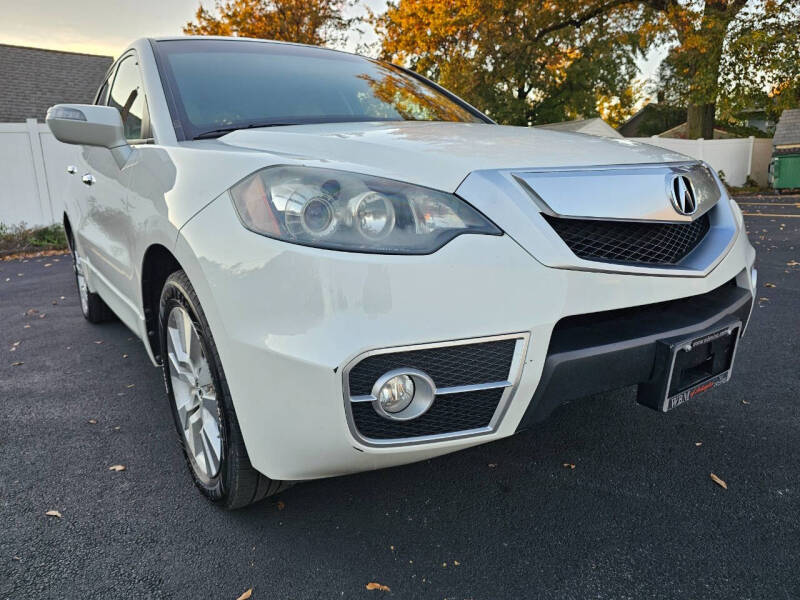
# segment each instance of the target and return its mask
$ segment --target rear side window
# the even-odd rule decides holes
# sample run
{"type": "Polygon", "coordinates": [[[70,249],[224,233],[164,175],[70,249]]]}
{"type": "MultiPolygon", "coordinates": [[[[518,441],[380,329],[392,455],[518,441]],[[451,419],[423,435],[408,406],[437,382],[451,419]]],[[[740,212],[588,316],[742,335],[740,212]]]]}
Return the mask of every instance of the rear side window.
{"type": "Polygon", "coordinates": [[[119,64],[110,92],[107,104],[118,109],[121,115],[124,126],[125,137],[129,140],[139,140],[143,138],[143,125],[145,118],[146,105],[135,56],[131,55],[123,59],[119,64]]]}

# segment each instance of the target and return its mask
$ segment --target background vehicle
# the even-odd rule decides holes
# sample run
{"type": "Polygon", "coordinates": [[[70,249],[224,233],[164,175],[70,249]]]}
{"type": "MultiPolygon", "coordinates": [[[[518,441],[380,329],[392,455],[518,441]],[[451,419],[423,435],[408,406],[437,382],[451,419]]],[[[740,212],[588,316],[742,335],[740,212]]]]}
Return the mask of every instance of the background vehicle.
{"type": "Polygon", "coordinates": [[[93,105],[56,105],[47,118],[58,140],[84,145],[82,164],[67,168],[75,176],[65,217],[84,314],[95,323],[113,312],[143,340],[154,364],[161,364],[176,423],[196,484],[210,499],[234,508],[280,491],[289,482],[412,462],[504,437],[546,416],[563,400],[637,383],[641,402],[664,412],[729,379],[737,342],[748,320],[755,285],[754,252],[744,233],[741,213],[708,167],[671,152],[626,141],[496,125],[474,108],[414,74],[354,55],[303,46],[241,39],[175,38],[136,41],[113,66],[93,105]]]}

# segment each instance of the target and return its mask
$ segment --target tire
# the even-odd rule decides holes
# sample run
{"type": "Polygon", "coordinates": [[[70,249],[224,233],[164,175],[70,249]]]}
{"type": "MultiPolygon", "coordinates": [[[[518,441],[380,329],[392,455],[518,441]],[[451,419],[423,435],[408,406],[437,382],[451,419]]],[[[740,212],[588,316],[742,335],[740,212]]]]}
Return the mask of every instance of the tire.
{"type": "Polygon", "coordinates": [[[208,499],[227,509],[240,508],[280,492],[289,487],[290,483],[270,479],[253,468],[248,457],[218,352],[206,318],[192,285],[183,271],[176,271],[168,277],[162,290],[159,307],[159,331],[164,381],[176,429],[186,461],[195,484],[208,499]]]}
{"type": "Polygon", "coordinates": [[[72,261],[82,314],[87,321],[97,324],[115,319],[115,315],[98,294],[91,291],[82,272],[81,262],[74,243],[74,240],[70,238],[69,243],[71,251],[72,261]]]}

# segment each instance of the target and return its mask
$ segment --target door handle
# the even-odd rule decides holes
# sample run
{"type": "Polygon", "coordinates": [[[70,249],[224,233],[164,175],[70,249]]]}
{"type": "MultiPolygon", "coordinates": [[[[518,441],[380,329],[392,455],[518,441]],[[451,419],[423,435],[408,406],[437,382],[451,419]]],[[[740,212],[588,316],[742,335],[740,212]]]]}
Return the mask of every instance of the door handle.
{"type": "Polygon", "coordinates": [[[88,173],[83,175],[81,181],[85,184],[90,186],[94,184],[96,180],[94,176],[92,174],[88,173]]]}
{"type": "Polygon", "coordinates": [[[77,169],[74,165],[70,165],[68,166],[67,166],[66,170],[68,174],[72,175],[76,174],[77,170],[77,169]]]}

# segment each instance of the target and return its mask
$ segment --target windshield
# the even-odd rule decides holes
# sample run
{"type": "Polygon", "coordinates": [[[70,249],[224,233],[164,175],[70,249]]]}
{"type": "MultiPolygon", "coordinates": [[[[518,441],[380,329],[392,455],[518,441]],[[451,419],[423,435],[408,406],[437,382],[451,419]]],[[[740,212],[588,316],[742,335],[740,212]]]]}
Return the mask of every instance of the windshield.
{"type": "Polygon", "coordinates": [[[173,121],[177,118],[183,131],[178,136],[188,139],[219,130],[219,136],[229,129],[253,126],[335,122],[420,120],[437,121],[488,122],[478,112],[438,89],[394,66],[358,56],[319,48],[253,41],[226,40],[173,40],[155,42],[162,78],[171,93],[173,121]]]}

